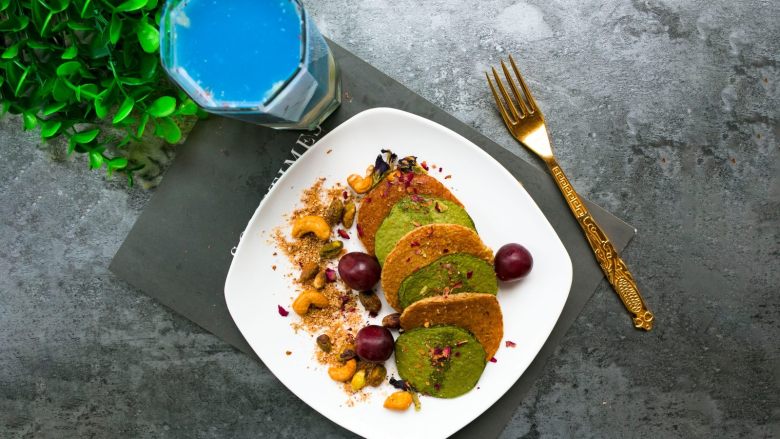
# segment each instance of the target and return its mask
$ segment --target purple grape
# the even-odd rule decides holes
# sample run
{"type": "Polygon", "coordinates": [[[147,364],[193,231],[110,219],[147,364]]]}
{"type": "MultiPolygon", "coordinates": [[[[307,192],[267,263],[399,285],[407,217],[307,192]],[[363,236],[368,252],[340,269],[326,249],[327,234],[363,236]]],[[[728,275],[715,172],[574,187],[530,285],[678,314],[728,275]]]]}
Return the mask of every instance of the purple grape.
{"type": "Polygon", "coordinates": [[[378,363],[386,361],[392,354],[394,349],[394,340],[389,330],[381,326],[375,325],[370,325],[364,327],[358,331],[356,338],[356,353],[362,360],[370,362],[378,363]]]}
{"type": "Polygon", "coordinates": [[[341,278],[350,288],[357,290],[371,290],[380,278],[381,270],[380,266],[376,258],[365,253],[359,252],[350,252],[341,257],[338,264],[338,271],[341,278]]]}
{"type": "Polygon", "coordinates": [[[518,279],[525,277],[531,271],[533,264],[533,259],[530,253],[526,248],[519,244],[513,243],[502,246],[495,255],[495,261],[494,266],[497,277],[502,281],[506,281],[518,279]]]}

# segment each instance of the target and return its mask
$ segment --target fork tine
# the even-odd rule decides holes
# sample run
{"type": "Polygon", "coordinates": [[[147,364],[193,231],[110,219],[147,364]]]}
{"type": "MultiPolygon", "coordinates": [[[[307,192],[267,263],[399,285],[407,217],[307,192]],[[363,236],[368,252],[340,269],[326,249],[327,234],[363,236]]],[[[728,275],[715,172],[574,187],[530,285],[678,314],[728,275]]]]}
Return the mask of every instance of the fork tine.
{"type": "Polygon", "coordinates": [[[514,104],[506,90],[500,77],[498,73],[494,67],[491,67],[493,74],[495,80],[501,93],[507,104],[513,117],[514,122],[520,119],[516,109],[514,104]]]}
{"type": "Polygon", "coordinates": [[[488,73],[489,72],[485,72],[486,77],[493,95],[502,117],[506,125],[509,126],[513,123],[509,119],[509,117],[503,103],[499,97],[495,88],[488,73]]]}
{"type": "Polygon", "coordinates": [[[528,101],[530,108],[531,112],[538,111],[538,107],[530,91],[514,61],[513,57],[509,54],[509,59],[513,69],[515,73],[519,80],[522,89],[528,101]]]}
{"type": "Polygon", "coordinates": [[[523,117],[530,113],[522,97],[519,92],[511,75],[504,61],[501,59],[501,66],[503,70],[506,79],[520,107],[520,111],[521,117],[523,117]]]}

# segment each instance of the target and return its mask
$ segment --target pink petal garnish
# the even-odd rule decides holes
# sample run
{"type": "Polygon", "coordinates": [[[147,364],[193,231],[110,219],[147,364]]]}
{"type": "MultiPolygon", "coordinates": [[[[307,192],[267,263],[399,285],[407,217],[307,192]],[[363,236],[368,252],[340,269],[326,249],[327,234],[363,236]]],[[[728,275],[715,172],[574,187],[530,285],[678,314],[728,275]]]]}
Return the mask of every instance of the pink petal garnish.
{"type": "Polygon", "coordinates": [[[335,282],[336,280],[336,271],[330,268],[326,268],[325,273],[327,282],[335,282]]]}
{"type": "Polygon", "coordinates": [[[489,361],[492,363],[497,363],[497,359],[495,357],[491,357],[491,359],[489,361]]]}
{"type": "Polygon", "coordinates": [[[467,279],[471,279],[473,275],[473,271],[471,271],[467,272],[467,276],[466,274],[467,279]]]}
{"type": "Polygon", "coordinates": [[[285,310],[281,305],[278,305],[278,313],[283,317],[285,317],[289,315],[289,311],[285,310]]]}
{"type": "Polygon", "coordinates": [[[342,229],[338,229],[337,232],[338,234],[341,238],[349,240],[350,238],[349,233],[342,229]]]}
{"type": "Polygon", "coordinates": [[[505,346],[508,348],[512,348],[516,347],[516,343],[515,343],[511,341],[507,340],[506,342],[505,340],[505,346]]]}

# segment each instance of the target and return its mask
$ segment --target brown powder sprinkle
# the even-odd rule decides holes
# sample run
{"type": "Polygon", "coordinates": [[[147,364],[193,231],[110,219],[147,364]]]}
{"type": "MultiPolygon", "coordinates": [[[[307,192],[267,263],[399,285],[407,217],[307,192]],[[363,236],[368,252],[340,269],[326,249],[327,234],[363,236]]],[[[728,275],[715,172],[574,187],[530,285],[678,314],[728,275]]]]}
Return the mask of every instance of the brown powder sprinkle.
{"type": "MultiPolygon", "coordinates": [[[[322,308],[311,308],[306,315],[290,323],[295,332],[302,330],[309,333],[313,337],[312,344],[315,348],[317,361],[325,365],[340,365],[339,354],[347,347],[354,349],[354,339],[358,329],[363,326],[362,312],[357,310],[357,296],[340,281],[326,283],[319,291],[328,299],[329,306],[322,308]],[[330,337],[332,348],[328,354],[317,347],[314,338],[325,333],[330,337]]],[[[319,266],[320,270],[333,269],[329,265],[335,264],[336,259],[321,260],[320,253],[323,242],[313,236],[306,235],[297,239],[288,238],[292,222],[304,215],[324,215],[331,200],[335,198],[352,198],[351,193],[346,191],[343,185],[337,184],[329,188],[324,187],[324,181],[321,177],[311,187],[303,191],[300,201],[300,206],[292,212],[287,219],[289,224],[274,230],[272,235],[275,245],[286,256],[297,271],[307,263],[313,263],[319,266]]],[[[293,281],[295,288],[291,293],[291,298],[295,298],[301,292],[307,289],[312,289],[311,280],[299,281],[297,272],[288,275],[293,281]]]]}

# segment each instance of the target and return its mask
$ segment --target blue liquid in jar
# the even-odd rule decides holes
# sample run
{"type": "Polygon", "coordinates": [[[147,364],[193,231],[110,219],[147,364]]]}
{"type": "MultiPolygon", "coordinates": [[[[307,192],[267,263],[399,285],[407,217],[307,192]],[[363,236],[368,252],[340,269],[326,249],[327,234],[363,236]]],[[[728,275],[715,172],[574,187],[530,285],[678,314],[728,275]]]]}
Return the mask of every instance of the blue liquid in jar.
{"type": "Polygon", "coordinates": [[[287,0],[186,0],[173,3],[169,12],[168,23],[169,39],[173,41],[171,66],[179,76],[187,79],[182,86],[202,107],[213,108],[253,109],[268,103],[275,95],[299,70],[304,56],[304,34],[301,11],[295,2],[287,0]]]}

